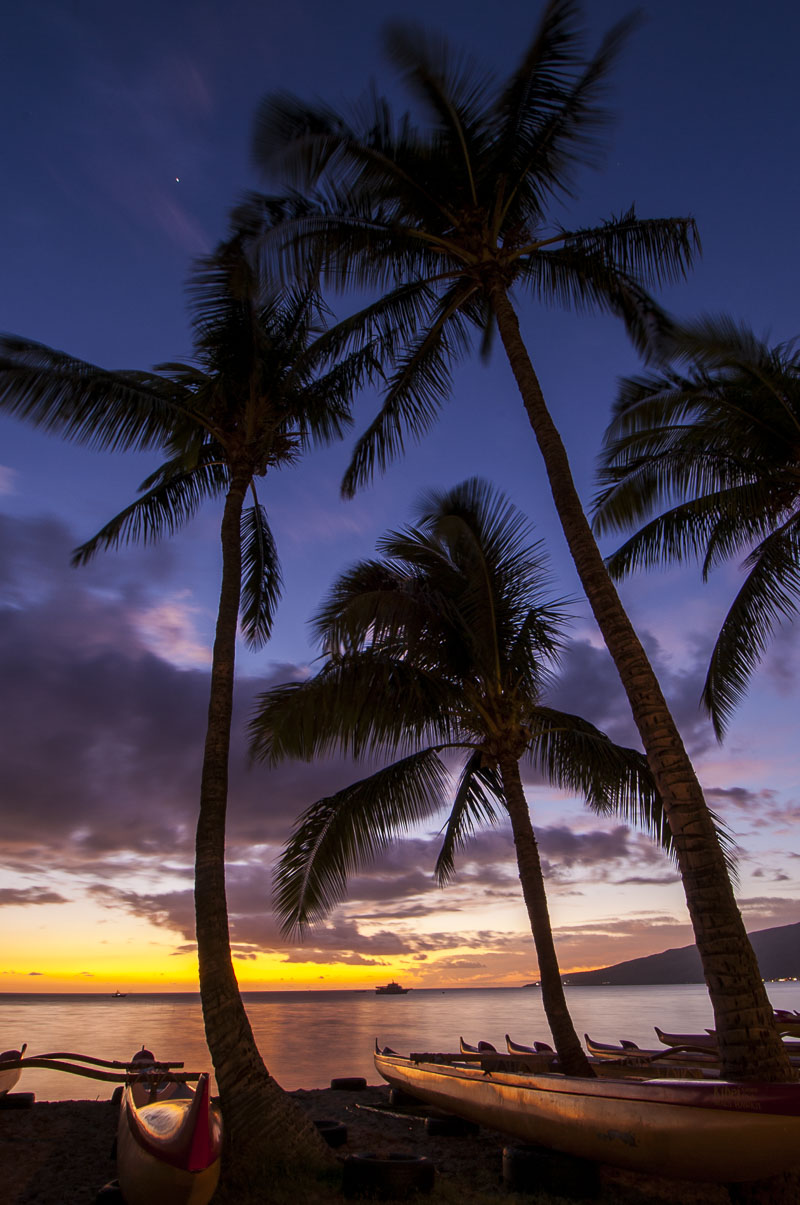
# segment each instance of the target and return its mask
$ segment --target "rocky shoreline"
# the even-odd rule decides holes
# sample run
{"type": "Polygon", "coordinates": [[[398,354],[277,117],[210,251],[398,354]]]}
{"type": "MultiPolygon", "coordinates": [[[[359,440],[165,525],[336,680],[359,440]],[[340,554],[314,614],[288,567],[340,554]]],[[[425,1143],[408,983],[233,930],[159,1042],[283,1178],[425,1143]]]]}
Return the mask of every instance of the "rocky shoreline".
{"type": "MultiPolygon", "coordinates": [[[[0,1198],[9,1205],[91,1205],[98,1190],[116,1175],[111,1154],[118,1111],[107,1101],[36,1102],[31,1109],[0,1111],[0,1166],[3,1181],[0,1198]]],[[[310,1090],[291,1093],[316,1119],[343,1122],[347,1128],[347,1141],[336,1153],[343,1158],[355,1152],[425,1154],[436,1166],[439,1188],[431,1199],[457,1200],[465,1205],[492,1197],[502,1199],[502,1151],[510,1139],[482,1128],[477,1133],[459,1136],[436,1135],[425,1126],[426,1109],[390,1106],[387,1086],[371,1086],[362,1091],[310,1090]]],[[[601,1167],[599,1177],[600,1205],[728,1205],[729,1196],[723,1188],[645,1178],[601,1167]]],[[[505,1193],[508,1202],[537,1199],[505,1193]]],[[[329,1200],[341,1200],[339,1193],[332,1192],[329,1200]]],[[[547,1202],[561,1199],[547,1196],[547,1202]]]]}

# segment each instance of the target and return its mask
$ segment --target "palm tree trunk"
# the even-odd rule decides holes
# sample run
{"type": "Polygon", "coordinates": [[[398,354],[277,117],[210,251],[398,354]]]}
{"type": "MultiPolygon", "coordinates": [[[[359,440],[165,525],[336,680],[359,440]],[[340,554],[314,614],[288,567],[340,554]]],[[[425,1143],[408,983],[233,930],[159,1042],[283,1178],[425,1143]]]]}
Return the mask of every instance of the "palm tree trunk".
{"type": "Polygon", "coordinates": [[[506,804],[511,821],[519,875],[537,955],[544,1008],[563,1072],[568,1075],[593,1077],[594,1073],[578,1038],[566,1002],[553,937],[539,852],[522,783],[517,759],[511,754],[501,758],[499,764],[506,804]]]}
{"type": "Polygon", "coordinates": [[[236,639],[241,589],[241,515],[250,475],[235,473],[226,499],[221,529],[223,572],[212,663],[208,721],[202,772],[200,810],[196,836],[195,901],[200,987],[206,1035],[218,1083],[226,1135],[224,1183],[245,1183],[250,1191],[261,1186],[266,1200],[277,1167],[298,1160],[328,1162],[329,1152],[305,1114],[269,1074],[261,1058],[240,995],[231,957],[225,882],[225,836],[236,639]]]}
{"type": "Polygon", "coordinates": [[[655,675],[608,574],[580,502],[564,446],[551,417],[521,335],[517,316],[500,280],[490,283],[490,294],[501,338],[543,457],[554,501],[581,583],[626,692],[643,745],[658,786],[675,844],[689,912],[714,1012],[723,1071],[728,1078],[774,1082],[795,1078],[773,1020],[772,1010],[733,893],[718,840],[699,783],[655,675]]]}

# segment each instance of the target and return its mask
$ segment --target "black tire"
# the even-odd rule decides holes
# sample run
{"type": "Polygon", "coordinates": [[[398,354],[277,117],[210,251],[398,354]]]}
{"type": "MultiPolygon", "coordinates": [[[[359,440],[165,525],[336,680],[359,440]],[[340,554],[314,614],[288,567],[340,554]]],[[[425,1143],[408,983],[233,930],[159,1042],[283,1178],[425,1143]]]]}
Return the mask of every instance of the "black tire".
{"type": "Polygon", "coordinates": [[[545,1192],[566,1197],[574,1197],[581,1200],[591,1200],[600,1195],[600,1183],[597,1165],[591,1161],[563,1154],[546,1147],[529,1145],[507,1147],[503,1149],[502,1172],[504,1186],[518,1192],[545,1192]]]}
{"type": "Polygon", "coordinates": [[[480,1128],[478,1124],[469,1120],[456,1116],[432,1116],[425,1119],[425,1130],[429,1136],[456,1137],[476,1134],[480,1128]]]}
{"type": "Polygon", "coordinates": [[[125,1205],[124,1198],[120,1190],[118,1180],[114,1180],[101,1188],[97,1193],[94,1199],[94,1205],[125,1205]]]}
{"type": "Polygon", "coordinates": [[[342,1122],[331,1120],[322,1119],[313,1121],[313,1123],[329,1147],[338,1148],[346,1143],[348,1136],[347,1126],[342,1122]]]}
{"type": "Polygon", "coordinates": [[[121,1085],[115,1088],[110,1099],[112,1106],[119,1108],[123,1095],[123,1086],[121,1085]]]}
{"type": "Polygon", "coordinates": [[[330,1080],[330,1087],[333,1090],[348,1091],[361,1091],[366,1089],[367,1084],[365,1077],[341,1077],[330,1080]]]}
{"type": "Polygon", "coordinates": [[[346,1198],[369,1197],[381,1199],[406,1199],[418,1193],[430,1193],[435,1185],[435,1167],[428,1158],[406,1154],[387,1154],[380,1156],[370,1153],[361,1153],[348,1156],[343,1163],[343,1193],[346,1198]]]}
{"type": "Polygon", "coordinates": [[[19,1092],[17,1093],[8,1093],[0,1097],[0,1108],[6,1110],[16,1110],[31,1108],[35,1102],[35,1094],[30,1092],[19,1092]]]}

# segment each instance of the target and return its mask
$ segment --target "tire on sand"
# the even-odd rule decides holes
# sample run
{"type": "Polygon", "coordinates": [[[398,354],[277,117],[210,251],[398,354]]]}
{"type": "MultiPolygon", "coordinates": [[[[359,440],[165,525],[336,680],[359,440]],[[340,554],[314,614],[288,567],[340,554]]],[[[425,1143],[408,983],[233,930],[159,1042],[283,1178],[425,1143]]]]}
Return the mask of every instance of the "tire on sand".
{"type": "Polygon", "coordinates": [[[338,1148],[346,1143],[348,1136],[348,1132],[346,1124],[340,1121],[325,1119],[317,1119],[312,1122],[328,1146],[334,1148],[338,1148]]]}
{"type": "Polygon", "coordinates": [[[396,1153],[380,1155],[369,1153],[360,1153],[346,1157],[343,1166],[343,1194],[347,1198],[369,1197],[386,1200],[408,1199],[418,1193],[428,1193],[432,1191],[435,1179],[435,1167],[432,1161],[425,1157],[396,1153]]]}
{"type": "Polygon", "coordinates": [[[330,1088],[333,1090],[348,1091],[360,1091],[365,1090],[367,1085],[365,1077],[352,1076],[354,1077],[341,1077],[335,1078],[330,1081],[330,1088]]]}

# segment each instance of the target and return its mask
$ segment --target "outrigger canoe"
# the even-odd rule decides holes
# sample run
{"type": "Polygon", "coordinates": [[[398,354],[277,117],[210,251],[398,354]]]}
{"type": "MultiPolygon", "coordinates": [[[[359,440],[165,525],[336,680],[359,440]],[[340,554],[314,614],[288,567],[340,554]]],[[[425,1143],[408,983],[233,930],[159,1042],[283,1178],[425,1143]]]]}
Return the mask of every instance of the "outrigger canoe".
{"type": "MultiPolygon", "coordinates": [[[[152,1080],[151,1086],[139,1079],[125,1085],[122,1096],[117,1137],[117,1165],[120,1191],[128,1205],[205,1205],[211,1199],[219,1180],[222,1145],[222,1119],[217,1105],[211,1102],[209,1076],[201,1075],[194,1091],[186,1083],[152,1080]]],[[[142,1051],[138,1059],[144,1073],[148,1069],[142,1051]]]]}
{"type": "Polygon", "coordinates": [[[127,1205],[208,1205],[219,1179],[222,1144],[222,1121],[218,1106],[210,1100],[209,1076],[177,1071],[184,1064],[159,1062],[143,1047],[128,1063],[65,1052],[52,1052],[23,1059],[24,1050],[6,1052],[0,1059],[0,1083],[12,1087],[24,1067],[46,1068],[119,1084],[120,1108],[117,1136],[118,1187],[127,1205]],[[197,1081],[196,1091],[190,1087],[189,1081],[197,1081]]]}
{"type": "Polygon", "coordinates": [[[555,1054],[553,1047],[547,1043],[540,1041],[535,1041],[533,1046],[522,1045],[513,1041],[507,1033],[505,1037],[507,1048],[509,1054],[535,1054],[546,1053],[555,1054]]]}
{"type": "Polygon", "coordinates": [[[0,1053],[0,1097],[7,1095],[19,1080],[22,1068],[15,1066],[3,1071],[3,1063],[14,1063],[22,1059],[27,1045],[23,1045],[20,1050],[12,1049],[0,1053]]]}
{"type": "Polygon", "coordinates": [[[643,1048],[628,1040],[623,1040],[618,1044],[601,1043],[584,1034],[584,1041],[588,1053],[595,1058],[606,1061],[662,1062],[667,1065],[678,1063],[694,1063],[702,1066],[719,1067],[719,1060],[715,1048],[693,1045],[681,1046],[677,1045],[662,1049],[643,1048]]]}
{"type": "MultiPolygon", "coordinates": [[[[687,1065],[705,1068],[704,1074],[711,1074],[721,1065],[716,1045],[700,1044],[695,1040],[701,1035],[664,1035],[673,1038],[684,1037],[691,1040],[686,1045],[672,1044],[660,1049],[646,1048],[624,1039],[618,1044],[601,1043],[584,1034],[584,1040],[588,1053],[596,1059],[636,1065],[660,1063],[664,1067],[687,1065]]],[[[800,1050],[795,1043],[785,1043],[792,1065],[800,1067],[800,1050]]]]}
{"type": "MultiPolygon", "coordinates": [[[[694,1047],[716,1052],[717,1048],[716,1034],[714,1030],[706,1030],[704,1034],[676,1033],[665,1032],[655,1025],[655,1032],[660,1041],[665,1045],[673,1047],[678,1046],[694,1047]]],[[[784,1046],[788,1053],[793,1056],[800,1055],[800,1042],[792,1041],[784,1042],[784,1046]]]]}
{"type": "Polygon", "coordinates": [[[722,1183],[752,1180],[782,1173],[800,1164],[800,1084],[757,1084],[697,1079],[580,1078],[536,1070],[536,1061],[548,1056],[411,1053],[407,1058],[375,1047],[375,1069],[392,1086],[440,1108],[531,1143],[543,1145],[570,1155],[646,1173],[681,1179],[722,1183]]]}

